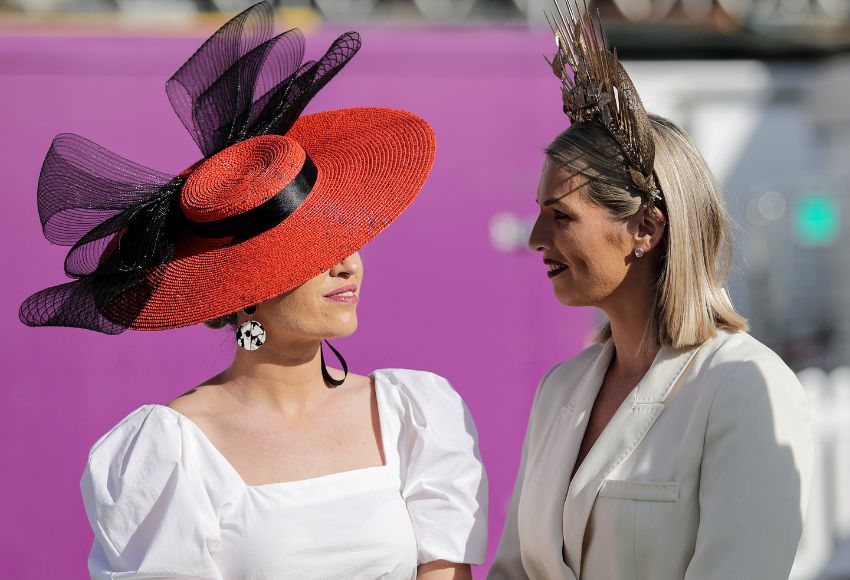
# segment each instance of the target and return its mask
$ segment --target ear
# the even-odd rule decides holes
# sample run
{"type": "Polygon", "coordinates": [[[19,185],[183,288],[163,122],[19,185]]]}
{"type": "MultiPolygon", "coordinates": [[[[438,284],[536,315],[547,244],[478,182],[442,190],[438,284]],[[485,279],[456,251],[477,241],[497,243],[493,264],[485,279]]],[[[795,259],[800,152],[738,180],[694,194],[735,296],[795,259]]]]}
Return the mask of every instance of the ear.
{"type": "Polygon", "coordinates": [[[655,209],[655,214],[647,208],[646,204],[643,204],[640,209],[630,220],[630,231],[633,232],[635,248],[641,248],[646,254],[652,250],[660,243],[666,228],[666,222],[660,217],[660,210],[655,209]]]}

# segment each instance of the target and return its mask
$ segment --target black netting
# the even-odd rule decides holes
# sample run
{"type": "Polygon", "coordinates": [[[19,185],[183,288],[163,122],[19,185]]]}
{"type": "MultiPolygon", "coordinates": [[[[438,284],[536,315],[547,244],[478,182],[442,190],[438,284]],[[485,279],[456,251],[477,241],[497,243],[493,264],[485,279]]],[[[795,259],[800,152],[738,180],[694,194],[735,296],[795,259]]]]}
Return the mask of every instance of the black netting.
{"type": "MultiPolygon", "coordinates": [[[[179,191],[185,179],[162,173],[125,159],[75,134],[61,134],[54,139],[43,164],[38,185],[38,209],[45,237],[53,243],[72,246],[65,260],[65,274],[78,280],[46,289],[31,296],[20,307],[20,320],[31,326],[73,326],[116,335],[131,325],[155,289],[157,269],[171,258],[186,221],[179,209],[179,191]]],[[[274,12],[269,2],[260,2],[230,20],[206,41],[166,83],[167,98],[206,158],[252,136],[287,133],[314,95],[350,60],[360,47],[359,35],[353,31],[340,36],[319,60],[303,63],[305,38],[297,28],[273,37],[274,12]]]]}
{"type": "Polygon", "coordinates": [[[303,35],[296,29],[272,37],[273,13],[270,4],[262,2],[235,17],[215,33],[166,83],[166,91],[174,109],[206,157],[249,137],[271,133],[284,134],[295,122],[311,99],[350,59],[360,47],[360,36],[354,32],[345,33],[335,41],[322,58],[315,62],[302,63],[305,49],[303,35]]]}

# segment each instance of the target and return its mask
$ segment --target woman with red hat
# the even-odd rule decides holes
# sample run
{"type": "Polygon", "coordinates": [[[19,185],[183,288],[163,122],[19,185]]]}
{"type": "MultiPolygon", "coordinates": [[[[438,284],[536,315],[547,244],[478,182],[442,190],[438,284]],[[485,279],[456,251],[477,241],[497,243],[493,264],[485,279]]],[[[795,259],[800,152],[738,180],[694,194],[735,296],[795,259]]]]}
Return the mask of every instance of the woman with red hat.
{"type": "Polygon", "coordinates": [[[76,280],[35,293],[20,306],[21,321],[32,326],[71,326],[115,334],[127,329],[162,330],[203,322],[216,327],[232,326],[239,347],[229,368],[166,405],[147,404],[129,414],[93,445],[80,486],[95,539],[88,561],[92,578],[389,578],[470,578],[469,564],[482,564],[486,549],[486,478],[478,451],[475,428],[466,406],[446,380],[431,373],[396,369],[377,370],[368,376],[350,375],[341,356],[342,375],[327,370],[321,340],[353,333],[363,270],[358,250],[394,220],[416,196],[431,169],[436,146],[428,123],[406,111],[375,108],[346,109],[300,116],[307,103],[354,55],[361,44],[356,33],[342,35],[319,61],[303,63],[304,41],[297,29],[273,37],[271,6],[262,1],[223,25],[165,85],[171,103],[205,157],[176,177],[130,162],[76,135],[58,135],[48,152],[39,180],[39,214],[48,240],[71,246],[64,269],[76,280]]]}

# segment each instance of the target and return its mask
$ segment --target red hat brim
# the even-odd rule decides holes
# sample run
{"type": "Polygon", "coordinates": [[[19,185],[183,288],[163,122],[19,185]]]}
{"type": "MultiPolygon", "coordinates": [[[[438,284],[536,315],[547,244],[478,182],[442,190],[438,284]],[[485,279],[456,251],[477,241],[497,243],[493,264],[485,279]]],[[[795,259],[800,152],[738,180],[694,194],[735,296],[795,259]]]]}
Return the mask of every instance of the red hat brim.
{"type": "Polygon", "coordinates": [[[365,245],[383,230],[410,204],[424,184],[433,164],[436,144],[435,135],[427,122],[407,111],[381,108],[353,108],[318,113],[301,117],[287,134],[305,149],[318,167],[318,177],[309,195],[295,211],[276,227],[243,242],[233,245],[189,235],[178,244],[174,259],[156,270],[152,295],[129,328],[139,330],[159,330],[190,325],[233,313],[291,290],[330,268],[365,245]]]}

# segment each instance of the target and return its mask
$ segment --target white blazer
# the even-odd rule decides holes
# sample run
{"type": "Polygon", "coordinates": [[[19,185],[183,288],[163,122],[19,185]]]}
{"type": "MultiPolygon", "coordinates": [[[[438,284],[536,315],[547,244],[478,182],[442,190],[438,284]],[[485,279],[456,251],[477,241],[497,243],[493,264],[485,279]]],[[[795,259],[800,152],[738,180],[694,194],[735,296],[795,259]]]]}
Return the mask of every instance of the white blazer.
{"type": "Polygon", "coordinates": [[[775,353],[746,333],[722,332],[699,347],[684,349],[662,348],[649,370],[614,415],[569,482],[592,407],[613,354],[613,343],[597,344],[551,370],[537,388],[523,450],[521,464],[505,528],[488,579],[619,580],[775,580],[788,578],[802,531],[812,473],[813,444],[806,396],[797,378],[775,353]]]}

